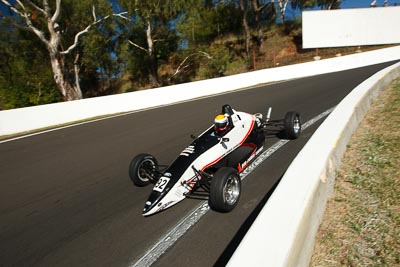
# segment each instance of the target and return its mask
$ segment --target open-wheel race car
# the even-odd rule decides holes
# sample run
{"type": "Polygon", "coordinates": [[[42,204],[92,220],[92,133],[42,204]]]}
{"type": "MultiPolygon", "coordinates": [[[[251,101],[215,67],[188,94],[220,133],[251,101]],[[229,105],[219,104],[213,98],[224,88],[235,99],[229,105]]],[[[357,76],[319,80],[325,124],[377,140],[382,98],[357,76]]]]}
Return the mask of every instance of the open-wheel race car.
{"type": "Polygon", "coordinates": [[[269,125],[281,127],[286,139],[297,139],[301,132],[301,124],[299,112],[287,112],[283,120],[275,121],[270,121],[271,108],[269,108],[266,118],[260,113],[252,114],[236,111],[228,105],[223,105],[221,114],[216,117],[213,125],[197,137],[193,136],[193,142],[184,149],[171,165],[160,169],[156,158],[149,154],[140,154],[133,158],[129,167],[129,174],[132,181],[136,186],[142,187],[151,184],[155,185],[144,207],[143,215],[148,216],[166,209],[188,197],[207,197],[210,208],[219,212],[229,212],[237,205],[241,192],[241,183],[240,174],[259,154],[263,149],[269,125]]]}

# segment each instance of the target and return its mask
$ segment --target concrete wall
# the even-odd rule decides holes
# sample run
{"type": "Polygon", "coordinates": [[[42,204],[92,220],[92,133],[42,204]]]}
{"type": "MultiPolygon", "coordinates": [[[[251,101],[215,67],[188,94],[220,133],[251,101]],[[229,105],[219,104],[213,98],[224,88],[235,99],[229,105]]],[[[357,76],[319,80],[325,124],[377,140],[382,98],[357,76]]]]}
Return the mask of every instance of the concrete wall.
{"type": "Polygon", "coordinates": [[[400,6],[398,7],[388,7],[374,8],[352,9],[331,10],[317,11],[306,11],[302,13],[303,33],[303,48],[317,48],[330,47],[353,46],[371,45],[382,44],[393,44],[400,43],[400,6]]]}
{"type": "Polygon", "coordinates": [[[45,128],[95,117],[150,108],[169,104],[231,91],[260,84],[297,78],[350,69],[400,59],[400,46],[395,47],[313,62],[257,71],[220,78],[189,83],[155,89],[117,95],[46,105],[10,110],[0,111],[0,136],[13,134],[45,128]]]}
{"type": "Polygon", "coordinates": [[[254,266],[295,267],[308,266],[312,255],[315,236],[322,219],[328,197],[332,194],[335,177],[335,171],[339,166],[348,141],[369,108],[372,100],[396,78],[400,77],[400,62],[377,73],[358,86],[347,96],[341,102],[317,130],[291,164],[274,192],[251,227],[228,263],[228,267],[254,266]]]}

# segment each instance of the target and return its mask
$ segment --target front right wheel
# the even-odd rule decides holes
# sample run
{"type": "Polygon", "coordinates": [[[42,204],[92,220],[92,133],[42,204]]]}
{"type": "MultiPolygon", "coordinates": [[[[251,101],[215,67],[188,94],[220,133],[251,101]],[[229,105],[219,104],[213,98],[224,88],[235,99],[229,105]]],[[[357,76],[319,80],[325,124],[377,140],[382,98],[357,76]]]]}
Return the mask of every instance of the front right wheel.
{"type": "Polygon", "coordinates": [[[212,179],[211,186],[210,190],[209,203],[210,208],[216,211],[221,212],[228,212],[235,208],[239,200],[241,192],[241,181],[238,171],[232,168],[224,167],[218,170],[214,175],[212,179]]]}
{"type": "Polygon", "coordinates": [[[136,156],[131,162],[129,168],[129,174],[132,181],[136,186],[142,187],[147,185],[151,183],[155,183],[157,179],[158,165],[157,161],[153,155],[143,153],[136,156]]]}

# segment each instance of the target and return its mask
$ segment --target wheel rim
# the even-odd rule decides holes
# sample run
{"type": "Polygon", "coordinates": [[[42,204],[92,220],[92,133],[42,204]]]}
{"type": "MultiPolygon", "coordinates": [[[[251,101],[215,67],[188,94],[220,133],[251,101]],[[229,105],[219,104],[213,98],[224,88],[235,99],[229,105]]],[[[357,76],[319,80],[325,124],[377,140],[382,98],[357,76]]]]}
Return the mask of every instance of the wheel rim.
{"type": "Polygon", "coordinates": [[[296,116],[293,122],[293,128],[296,133],[298,133],[299,132],[301,128],[300,119],[298,116],[296,116]]]}
{"type": "Polygon", "coordinates": [[[140,165],[138,169],[138,178],[143,181],[145,182],[149,181],[149,176],[151,179],[151,174],[148,172],[154,171],[155,167],[155,163],[151,160],[149,159],[145,159],[140,165]]]}
{"type": "Polygon", "coordinates": [[[230,205],[233,205],[237,200],[239,196],[240,187],[238,177],[231,175],[227,180],[226,184],[225,184],[223,193],[225,201],[230,205]]]}

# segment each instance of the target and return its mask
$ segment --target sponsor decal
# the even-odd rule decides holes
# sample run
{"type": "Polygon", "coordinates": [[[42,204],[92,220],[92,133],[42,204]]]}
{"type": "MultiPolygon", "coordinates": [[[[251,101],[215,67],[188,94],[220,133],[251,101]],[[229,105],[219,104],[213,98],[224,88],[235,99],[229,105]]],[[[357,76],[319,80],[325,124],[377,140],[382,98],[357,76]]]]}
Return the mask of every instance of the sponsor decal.
{"type": "Polygon", "coordinates": [[[232,117],[232,118],[233,123],[237,123],[235,122],[239,121],[238,117],[235,113],[232,117]],[[235,117],[235,115],[236,115],[236,116],[235,117]]]}
{"type": "Polygon", "coordinates": [[[180,198],[188,192],[188,191],[184,189],[186,189],[183,185],[181,186],[176,188],[174,195],[179,198],[180,198]]]}
{"type": "Polygon", "coordinates": [[[249,164],[263,149],[263,145],[262,147],[259,147],[261,148],[253,152],[249,158],[244,162],[241,165],[239,162],[238,166],[238,170],[240,174],[249,164]]]}
{"type": "Polygon", "coordinates": [[[202,168],[200,170],[202,171],[206,169],[210,166],[211,166],[227,155],[240,146],[241,146],[250,134],[254,126],[255,120],[254,122],[254,118],[252,118],[250,127],[249,128],[247,132],[244,136],[242,140],[236,145],[230,149],[225,153],[224,154],[213,161],[207,164],[202,168]]]}
{"type": "Polygon", "coordinates": [[[189,146],[182,151],[180,155],[189,157],[191,155],[189,154],[193,154],[195,151],[195,147],[192,145],[189,146]]]}
{"type": "Polygon", "coordinates": [[[164,204],[160,203],[158,205],[159,207],[157,211],[155,212],[158,212],[167,208],[174,203],[172,202],[174,201],[170,201],[164,204]]]}

